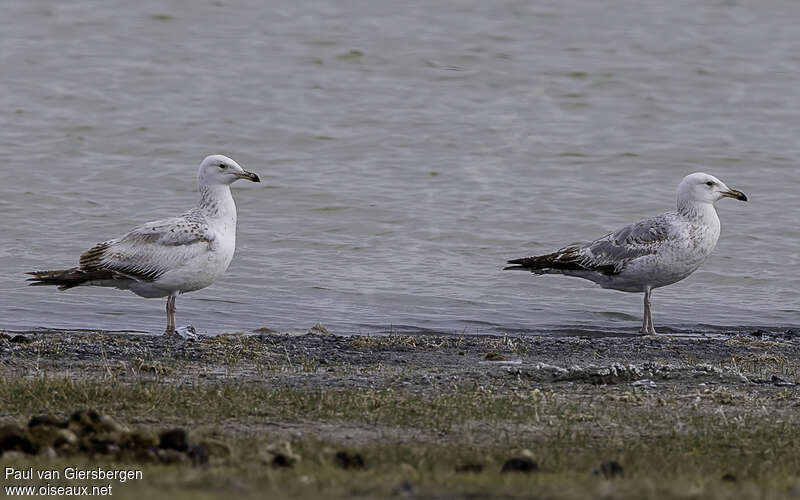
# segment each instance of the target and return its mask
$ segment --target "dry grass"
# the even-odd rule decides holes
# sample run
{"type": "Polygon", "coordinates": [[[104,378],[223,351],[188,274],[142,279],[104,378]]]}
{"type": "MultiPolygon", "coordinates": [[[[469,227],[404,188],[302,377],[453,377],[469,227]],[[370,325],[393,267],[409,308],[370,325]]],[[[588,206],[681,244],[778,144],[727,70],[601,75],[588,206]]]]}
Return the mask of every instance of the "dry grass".
{"type": "MultiPolygon", "coordinates": [[[[7,377],[0,390],[5,418],[23,423],[27,416],[38,413],[67,414],[76,408],[93,407],[133,427],[155,432],[175,423],[192,430],[194,439],[209,435],[226,440],[234,450],[232,459],[210,467],[144,465],[146,480],[118,486],[115,497],[210,498],[226,495],[233,488],[242,497],[311,498],[384,497],[411,491],[421,496],[488,496],[550,498],[734,498],[744,496],[783,497],[799,485],[800,444],[792,437],[799,422],[793,388],[757,394],[745,389],[715,387],[688,392],[639,390],[620,386],[568,385],[557,387],[520,387],[514,390],[444,384],[425,393],[389,388],[301,389],[225,379],[207,383],[178,383],[166,377],[124,381],[109,376],[102,380],[18,376],[7,377]],[[293,468],[272,468],[265,449],[284,439],[290,440],[301,459],[293,468]],[[541,470],[531,474],[500,474],[504,461],[529,449],[541,470]],[[334,463],[333,452],[344,448],[361,454],[366,460],[366,470],[343,470],[334,463]],[[591,473],[594,467],[613,459],[624,465],[624,478],[609,480],[591,473]],[[457,473],[455,467],[468,464],[482,465],[482,473],[457,473]],[[720,479],[727,473],[737,476],[736,486],[720,479]]],[[[36,457],[16,463],[43,467],[51,461],[36,457]]],[[[70,466],[75,460],[58,459],[70,466]]]]}
{"type": "MultiPolygon", "coordinates": [[[[133,340],[109,336],[42,336],[22,345],[0,344],[6,356],[0,364],[0,422],[26,423],[32,414],[49,413],[64,416],[79,408],[93,408],[138,431],[153,434],[175,426],[188,429],[193,442],[210,439],[227,442],[233,454],[208,466],[107,463],[102,455],[86,462],[87,466],[142,467],[146,480],[119,485],[113,493],[116,498],[257,498],[379,498],[412,496],[420,498],[655,498],[794,498],[800,491],[800,443],[794,438],[800,419],[797,388],[799,351],[796,344],[737,337],[724,341],[637,338],[616,340],[491,338],[398,335],[340,338],[320,334],[303,337],[226,335],[193,343],[171,343],[144,337],[133,340]],[[515,456],[531,456],[540,468],[532,474],[500,473],[505,460],[515,456]],[[293,467],[273,468],[271,450],[290,446],[299,459],[293,467]],[[366,468],[345,471],[333,457],[340,450],[362,455],[366,468]],[[623,465],[624,477],[609,480],[591,471],[612,459],[623,465]],[[482,466],[481,472],[457,472],[458,466],[482,466]],[[515,364],[486,360],[489,353],[512,360],[515,364]]],[[[3,462],[40,468],[71,465],[88,458],[5,457],[3,462]]]]}

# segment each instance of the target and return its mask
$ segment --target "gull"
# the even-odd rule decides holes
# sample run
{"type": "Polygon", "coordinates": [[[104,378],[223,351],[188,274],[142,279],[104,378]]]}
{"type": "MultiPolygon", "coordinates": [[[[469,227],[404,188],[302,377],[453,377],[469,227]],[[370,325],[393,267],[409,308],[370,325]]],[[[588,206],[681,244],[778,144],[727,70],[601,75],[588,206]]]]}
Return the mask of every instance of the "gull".
{"type": "Polygon", "coordinates": [[[101,242],[80,255],[79,266],[63,270],[30,272],[32,285],[54,285],[63,290],[79,286],[112,287],[130,291],[142,297],[151,298],[167,297],[166,309],[167,317],[166,333],[175,333],[175,300],[179,294],[198,290],[209,286],[227,270],[234,254],[237,211],[229,186],[238,179],[260,182],[258,175],[245,170],[233,160],[223,155],[212,155],[205,158],[199,166],[197,177],[200,198],[194,207],[179,216],[150,222],[137,227],[121,237],[101,242]]]}
{"type": "Polygon", "coordinates": [[[567,246],[549,254],[509,260],[507,270],[525,270],[537,274],[560,274],[588,279],[603,287],[628,292],[644,292],[644,309],[641,334],[655,334],[651,311],[651,293],[653,289],[676,283],[692,274],[708,257],[716,245],[720,232],[720,223],[714,204],[724,196],[747,202],[746,194],[729,187],[714,176],[703,173],[693,173],[683,179],[677,187],[677,210],[638,221],[588,243],[567,246]]]}

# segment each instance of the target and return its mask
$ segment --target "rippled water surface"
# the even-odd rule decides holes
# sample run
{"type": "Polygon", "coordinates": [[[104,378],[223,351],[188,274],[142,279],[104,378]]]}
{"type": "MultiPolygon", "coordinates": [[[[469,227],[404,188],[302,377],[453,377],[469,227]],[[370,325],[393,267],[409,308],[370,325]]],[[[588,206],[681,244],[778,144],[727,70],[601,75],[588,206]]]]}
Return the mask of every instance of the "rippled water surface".
{"type": "Polygon", "coordinates": [[[207,153],[225,153],[262,176],[263,184],[235,184],[239,221],[237,254],[226,276],[209,288],[178,298],[178,322],[209,332],[257,329],[304,330],[319,321],[339,333],[414,328],[467,332],[635,331],[640,324],[641,296],[601,289],[575,278],[500,272],[505,259],[552,250],[567,243],[593,238],[635,219],[673,208],[676,183],[690,171],[708,171],[750,195],[751,203],[721,200],[722,236],[714,254],[694,276],[654,293],[654,322],[665,331],[712,330],[762,325],[780,328],[800,324],[798,224],[800,96],[800,4],[788,2],[469,1],[398,3],[386,1],[265,2],[252,0],[140,2],[10,0],[3,3],[0,108],[0,211],[0,329],[47,327],[161,331],[165,322],[163,299],[143,299],[124,291],[84,288],[64,292],[25,285],[25,270],[74,266],[81,251],[145,221],[177,214],[195,202],[195,168],[207,153]]]}

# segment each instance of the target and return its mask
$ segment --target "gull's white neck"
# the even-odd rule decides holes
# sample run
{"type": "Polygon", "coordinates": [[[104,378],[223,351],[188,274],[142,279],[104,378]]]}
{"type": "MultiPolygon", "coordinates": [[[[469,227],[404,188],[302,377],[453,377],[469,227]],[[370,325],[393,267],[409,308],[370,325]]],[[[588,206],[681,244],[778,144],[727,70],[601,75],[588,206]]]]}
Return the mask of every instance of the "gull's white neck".
{"type": "Polygon", "coordinates": [[[708,255],[714,248],[719,237],[720,231],[720,221],[713,203],[694,200],[682,200],[679,196],[678,201],[678,213],[685,218],[691,223],[696,244],[704,249],[703,254],[708,255]]]}
{"type": "Polygon", "coordinates": [[[231,193],[229,185],[223,184],[199,184],[200,199],[197,204],[197,209],[210,221],[219,221],[231,224],[235,227],[237,215],[235,203],[231,193]]]}
{"type": "Polygon", "coordinates": [[[679,214],[691,219],[705,219],[718,220],[717,212],[713,204],[705,201],[700,201],[693,199],[679,196],[677,200],[677,210],[679,214]]]}

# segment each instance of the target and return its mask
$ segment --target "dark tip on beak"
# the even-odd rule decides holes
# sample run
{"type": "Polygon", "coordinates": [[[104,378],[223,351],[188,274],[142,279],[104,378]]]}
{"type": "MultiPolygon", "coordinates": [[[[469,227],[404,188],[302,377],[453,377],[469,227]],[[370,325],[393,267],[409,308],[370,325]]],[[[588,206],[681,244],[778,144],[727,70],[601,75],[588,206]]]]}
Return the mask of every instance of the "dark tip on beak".
{"type": "Polygon", "coordinates": [[[249,180],[253,182],[260,182],[260,179],[258,175],[252,172],[248,172],[246,171],[242,173],[237,173],[236,175],[238,178],[245,179],[249,180]]]}
{"type": "Polygon", "coordinates": [[[724,194],[724,195],[742,201],[748,201],[748,199],[746,195],[742,192],[734,189],[732,189],[724,194]]]}

